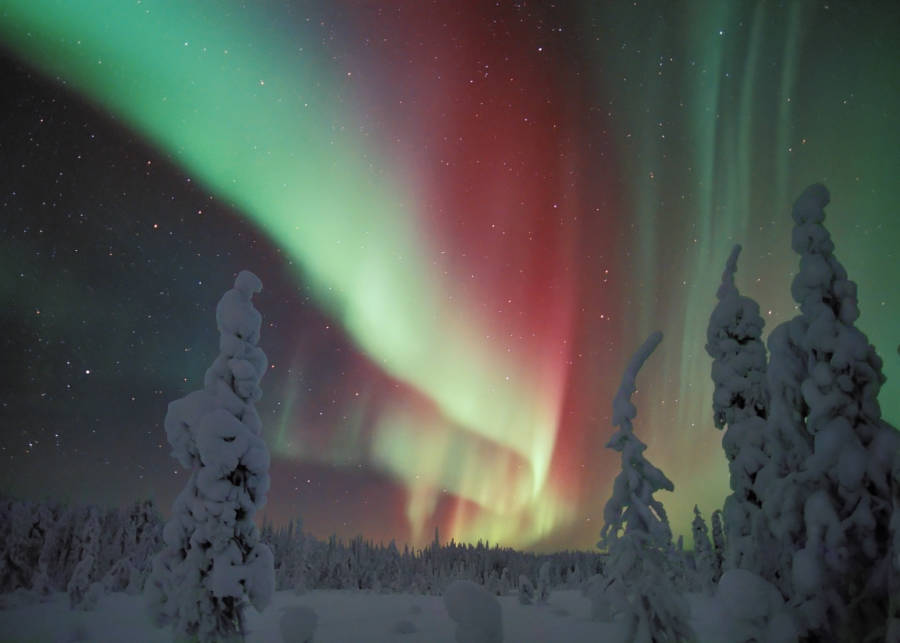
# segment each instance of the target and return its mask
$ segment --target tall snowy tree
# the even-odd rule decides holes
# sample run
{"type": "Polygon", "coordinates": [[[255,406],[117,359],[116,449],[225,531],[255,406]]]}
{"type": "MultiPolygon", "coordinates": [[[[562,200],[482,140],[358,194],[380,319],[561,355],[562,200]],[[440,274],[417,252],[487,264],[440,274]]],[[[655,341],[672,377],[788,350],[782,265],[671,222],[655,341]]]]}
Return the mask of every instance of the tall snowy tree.
{"type": "Polygon", "coordinates": [[[833,254],[834,244],[823,224],[829,193],[823,185],[809,186],[794,203],[792,247],[800,256],[800,267],[791,286],[792,296],[799,305],[800,314],[776,328],[769,339],[770,434],[776,437],[781,450],[764,469],[768,479],[762,506],[780,543],[780,572],[772,579],[793,604],[808,635],[823,640],[883,640],[888,614],[890,575],[891,472],[900,446],[897,430],[882,420],[877,395],[884,380],[881,360],[855,323],[859,316],[856,285],[833,254]]]}
{"type": "Polygon", "coordinates": [[[723,568],[724,556],[726,548],[726,543],[722,519],[722,514],[721,510],[715,510],[711,516],[712,541],[715,566],[715,575],[714,577],[717,581],[721,575],[723,568]]]}
{"type": "Polygon", "coordinates": [[[37,508],[32,502],[16,502],[10,501],[2,518],[2,553],[0,557],[0,592],[10,592],[21,587],[28,588],[31,584],[32,573],[38,566],[41,551],[42,535],[34,527],[38,523],[37,508]]]}
{"type": "Polygon", "coordinates": [[[253,404],[261,397],[259,382],[268,366],[265,354],[257,345],[262,317],[251,304],[252,295],[261,290],[261,281],[252,273],[243,270],[235,280],[234,287],[223,295],[216,308],[216,320],[220,334],[219,355],[204,376],[204,388],[171,403],[164,423],[173,455],[191,474],[186,487],[175,501],[172,517],[163,530],[164,550],[157,556],[145,591],[151,613],[158,625],[171,624],[176,637],[186,636],[204,641],[241,641],[244,631],[244,613],[248,602],[261,611],[266,607],[275,588],[272,551],[259,541],[259,534],[252,515],[264,505],[269,485],[269,453],[261,437],[261,422],[253,404]]]}
{"type": "Polygon", "coordinates": [[[101,554],[103,534],[101,510],[98,506],[90,505],[85,510],[85,517],[80,529],[80,541],[81,545],[77,563],[67,586],[71,607],[86,610],[92,610],[96,605],[102,590],[101,586],[94,582],[100,580],[98,572],[99,568],[99,558],[101,554]]]}
{"type": "Polygon", "coordinates": [[[32,580],[32,589],[38,593],[46,595],[66,585],[60,578],[63,542],[63,532],[60,519],[63,512],[61,505],[49,506],[44,505],[39,510],[39,525],[42,543],[36,573],[32,580]]]}
{"type": "Polygon", "coordinates": [[[724,515],[728,541],[726,567],[748,569],[757,573],[764,566],[760,559],[768,554],[767,531],[761,509],[760,491],[756,483],[757,474],[769,460],[766,450],[767,417],[769,404],[766,380],[767,361],[766,350],[761,338],[764,322],[755,301],[740,294],[734,280],[741,247],[735,244],[728,259],[717,294],[718,303],[711,314],[707,330],[706,352],[713,358],[711,374],[714,383],[713,412],[715,426],[720,429],[727,427],[722,443],[729,463],[731,493],[725,500],[724,515]]]}
{"type": "Polygon", "coordinates": [[[888,608],[889,609],[886,641],[900,641],[900,453],[894,459],[892,470],[892,511],[890,527],[890,549],[892,565],[889,571],[888,589],[890,598],[888,608]]]}
{"type": "Polygon", "coordinates": [[[710,540],[708,527],[698,507],[694,505],[694,519],[692,523],[692,529],[694,546],[693,550],[696,572],[697,585],[702,591],[711,592],[716,578],[716,562],[712,544],[710,540]]]}
{"type": "Polygon", "coordinates": [[[676,591],[669,574],[669,557],[673,550],[671,531],[663,504],[652,495],[659,490],[674,491],[674,484],[642,455],[647,446],[634,435],[632,422],[638,413],[630,398],[636,388],[636,376],[641,367],[662,339],[662,333],[656,332],[647,339],[629,361],[613,403],[613,424],[619,428],[605,446],[621,453],[621,470],[614,482],[613,494],[604,508],[604,522],[598,547],[609,552],[609,563],[604,571],[607,581],[606,594],[612,605],[613,611],[623,615],[629,624],[628,641],[638,642],[691,640],[693,634],[688,624],[689,608],[681,595],[676,591]]]}
{"type": "Polygon", "coordinates": [[[143,590],[144,584],[151,568],[154,552],[158,551],[161,542],[162,522],[153,500],[138,501],[130,510],[126,519],[125,534],[125,541],[129,559],[136,573],[131,578],[127,589],[128,593],[139,593],[143,590]]]}

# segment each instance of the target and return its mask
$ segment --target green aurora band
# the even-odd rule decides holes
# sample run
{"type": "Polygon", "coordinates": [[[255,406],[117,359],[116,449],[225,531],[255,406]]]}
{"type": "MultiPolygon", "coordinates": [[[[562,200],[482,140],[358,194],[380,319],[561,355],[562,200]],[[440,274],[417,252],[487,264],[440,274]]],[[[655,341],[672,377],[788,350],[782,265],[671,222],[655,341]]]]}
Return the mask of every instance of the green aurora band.
{"type": "Polygon", "coordinates": [[[341,96],[341,79],[320,72],[320,63],[287,38],[273,17],[228,3],[214,12],[203,5],[161,2],[122,3],[114,0],[92,2],[88,11],[80,3],[49,0],[0,3],[3,39],[32,64],[74,86],[137,129],[223,198],[247,214],[301,265],[301,278],[312,285],[316,300],[384,370],[414,386],[435,403],[444,417],[427,437],[421,437],[421,421],[437,424],[434,418],[384,417],[373,459],[416,490],[408,508],[414,541],[420,540],[422,527],[444,487],[473,501],[489,501],[451,467],[441,470],[418,465],[423,454],[432,454],[450,444],[473,471],[507,470],[487,461],[470,433],[501,446],[502,458],[529,465],[502,506],[506,518],[477,533],[493,540],[534,542],[572,512],[546,483],[555,436],[560,383],[532,375],[514,358],[483,342],[485,334],[474,317],[438,296],[437,279],[425,256],[416,252],[427,244],[415,226],[415,190],[371,161],[375,154],[355,125],[359,120],[341,96]],[[411,459],[408,444],[415,438],[417,458],[411,459]],[[514,435],[504,429],[511,425],[519,428],[514,435]],[[528,520],[508,519],[526,513],[528,520]],[[532,525],[524,534],[519,523],[532,525]]]}
{"type": "MultiPolygon", "coordinates": [[[[409,489],[407,514],[416,543],[445,489],[483,509],[458,518],[466,527],[448,536],[530,546],[581,517],[579,502],[558,490],[550,474],[566,380],[565,354],[534,370],[526,359],[484,340],[489,328],[473,304],[443,297],[443,278],[432,260],[432,241],[418,218],[422,197],[402,159],[385,158],[364,127],[352,82],[308,39],[293,36],[278,14],[225,2],[215,4],[138,1],[0,0],[0,34],[8,47],[49,76],[59,78],[138,131],[221,197],[251,217],[297,264],[297,279],[311,286],[316,302],[377,365],[430,400],[438,412],[402,406],[388,407],[379,419],[368,455],[358,453],[354,441],[363,417],[328,450],[315,451],[290,439],[291,426],[276,427],[276,455],[329,462],[367,458],[409,489]]],[[[616,343],[626,348],[659,327],[667,338],[641,382],[636,429],[650,446],[649,457],[675,481],[676,497],[664,499],[676,532],[689,534],[690,507],[718,507],[727,488],[727,471],[710,418],[709,362],[703,348],[706,323],[730,243],[743,243],[738,287],[761,303],[769,331],[794,313],[788,285],[796,260],[789,252],[789,203],[804,185],[824,180],[834,196],[827,223],[837,241],[837,254],[860,287],[861,324],[881,353],[892,390],[900,377],[897,355],[897,265],[898,217],[886,216],[900,199],[897,114],[900,79],[889,26],[870,16],[871,46],[854,49],[839,21],[827,22],[813,6],[794,2],[783,8],[760,4],[690,2],[663,10],[650,26],[646,13],[615,4],[584,3],[583,24],[602,25],[606,36],[583,43],[584,57],[597,63],[590,82],[617,129],[616,144],[636,229],[621,256],[623,288],[634,296],[616,311],[623,329],[616,343]]],[[[881,396],[885,419],[900,419],[900,395],[881,396]]],[[[287,391],[287,406],[302,403],[302,391],[287,391]]],[[[591,495],[597,514],[608,488],[591,495]]],[[[571,311],[563,311],[557,324],[566,327],[571,311]]],[[[618,364],[603,371],[615,380],[618,364]]],[[[587,539],[600,526],[586,525],[587,539]]]]}
{"type": "Polygon", "coordinates": [[[731,243],[744,245],[737,275],[739,288],[760,303],[767,333],[796,313],[789,289],[798,259],[790,250],[790,204],[808,183],[824,182],[833,194],[826,224],[836,241],[836,252],[859,287],[861,326],[882,357],[888,381],[880,398],[884,418],[896,425],[900,412],[897,320],[900,312],[897,284],[900,219],[889,214],[900,198],[897,114],[900,109],[900,67],[896,63],[900,50],[894,31],[900,22],[897,10],[882,16],[883,6],[826,8],[809,3],[645,3],[629,12],[626,3],[584,3],[584,22],[603,26],[603,38],[596,38],[590,56],[605,63],[594,83],[626,136],[620,137],[638,230],[632,240],[634,277],[629,289],[641,292],[640,305],[621,313],[636,322],[621,341],[634,347],[652,331],[662,327],[666,337],[654,358],[664,364],[640,377],[652,397],[639,407],[636,430],[649,444],[648,455],[675,482],[675,497],[664,499],[674,529],[690,539],[689,517],[695,502],[706,511],[719,507],[728,478],[717,432],[711,431],[709,361],[703,346],[711,305],[731,243]]]}

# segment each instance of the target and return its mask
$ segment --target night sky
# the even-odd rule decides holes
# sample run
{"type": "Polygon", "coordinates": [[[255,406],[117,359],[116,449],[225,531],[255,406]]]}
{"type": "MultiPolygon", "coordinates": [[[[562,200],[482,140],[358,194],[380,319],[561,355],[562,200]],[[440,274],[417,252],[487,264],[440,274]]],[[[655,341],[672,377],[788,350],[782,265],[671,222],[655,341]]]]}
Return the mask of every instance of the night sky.
{"type": "Polygon", "coordinates": [[[736,284],[759,302],[769,330],[795,313],[789,286],[798,258],[790,251],[790,203],[809,182],[824,181],[834,199],[826,210],[838,257],[859,286],[861,325],[885,361],[884,418],[900,422],[900,289],[897,285],[900,238],[900,4],[893,2],[361,2],[206,2],[4,0],[0,2],[0,348],[0,491],[19,497],[119,505],[149,495],[166,514],[188,475],[171,459],[162,424],[168,403],[198,388],[217,351],[214,306],[242,268],[256,272],[264,286],[253,302],[264,317],[260,344],[271,362],[258,406],[273,459],[267,517],[277,523],[300,516],[311,533],[424,544],[434,535],[537,549],[594,547],[619,456],[606,448],[612,399],[629,355],[653,329],[666,335],[638,378],[636,434],[649,445],[646,456],[674,481],[675,494],[660,493],[676,532],[687,534],[695,502],[708,515],[728,493],[727,466],[712,419],[706,326],[724,264],[734,242],[743,244],[736,284]]]}

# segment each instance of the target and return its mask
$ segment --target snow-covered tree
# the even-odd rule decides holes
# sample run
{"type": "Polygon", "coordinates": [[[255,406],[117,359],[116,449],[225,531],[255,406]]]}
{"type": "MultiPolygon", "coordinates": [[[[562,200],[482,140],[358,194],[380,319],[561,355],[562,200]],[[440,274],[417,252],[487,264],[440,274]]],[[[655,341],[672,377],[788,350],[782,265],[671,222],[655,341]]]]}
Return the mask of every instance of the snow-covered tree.
{"type": "Polygon", "coordinates": [[[41,551],[41,533],[34,527],[38,522],[37,509],[31,502],[10,502],[6,508],[3,524],[4,537],[0,546],[2,550],[0,557],[0,592],[10,592],[17,589],[30,587],[32,573],[38,565],[41,551]]]}
{"type": "Polygon", "coordinates": [[[49,506],[45,505],[40,508],[40,526],[42,542],[37,571],[37,576],[33,581],[32,589],[41,594],[45,594],[64,588],[66,584],[62,576],[62,567],[61,562],[64,556],[64,520],[66,514],[61,506],[49,506]]]}
{"type": "Polygon", "coordinates": [[[792,247],[800,256],[800,267],[790,289],[801,313],[773,330],[769,340],[770,362],[768,370],[770,436],[776,437],[779,450],[772,452],[772,463],[763,468],[763,507],[778,543],[778,568],[769,579],[790,599],[808,635],[831,640],[867,640],[885,637],[892,567],[890,558],[891,474],[900,446],[897,430],[882,420],[877,395],[884,380],[881,360],[855,323],[859,316],[856,285],[833,254],[834,244],[823,224],[829,193],[822,184],[809,186],[794,203],[792,247]]]}
{"type": "Polygon", "coordinates": [[[531,605],[535,598],[536,592],[535,588],[528,576],[524,575],[519,575],[518,592],[518,600],[521,605],[531,605]]]}
{"type": "Polygon", "coordinates": [[[306,584],[305,573],[305,540],[302,528],[302,519],[298,517],[297,519],[290,521],[286,529],[281,531],[276,537],[277,547],[273,547],[276,564],[276,589],[293,589],[299,593],[304,593],[306,584]]]}
{"type": "Polygon", "coordinates": [[[714,565],[714,578],[717,582],[723,570],[725,554],[727,547],[726,538],[722,521],[722,514],[721,510],[716,510],[711,514],[712,534],[712,538],[714,565]]]}
{"type": "Polygon", "coordinates": [[[508,567],[503,567],[498,585],[498,595],[503,596],[507,595],[511,591],[512,583],[510,577],[510,572],[508,567]]]}
{"type": "Polygon", "coordinates": [[[119,508],[108,507],[100,511],[101,532],[99,552],[95,562],[95,579],[103,579],[123,557],[125,552],[124,531],[124,517],[119,508]]]}
{"type": "Polygon", "coordinates": [[[627,640],[650,643],[653,639],[673,641],[689,640],[692,634],[688,624],[689,608],[683,597],[676,591],[670,577],[668,559],[673,549],[671,530],[663,504],[652,495],[659,490],[674,491],[674,484],[642,455],[647,446],[634,435],[632,422],[638,413],[630,398],[636,388],[636,376],[641,367],[662,339],[661,332],[654,332],[641,346],[629,361],[613,403],[613,424],[618,427],[606,446],[620,452],[622,469],[614,481],[613,493],[604,509],[604,522],[598,547],[609,551],[609,563],[604,571],[607,582],[606,592],[614,611],[628,622],[627,640]]]}
{"type": "Polygon", "coordinates": [[[741,295],[734,281],[741,245],[735,245],[730,253],[717,294],[718,303],[711,314],[707,330],[706,350],[713,359],[711,375],[715,386],[713,397],[714,422],[718,429],[752,417],[767,417],[768,395],[766,385],[766,349],[761,339],[764,321],[759,312],[759,305],[753,299],[741,295]]]}
{"type": "Polygon", "coordinates": [[[90,580],[98,580],[98,564],[102,549],[103,526],[100,508],[94,505],[89,505],[86,509],[86,515],[80,530],[81,551],[78,557],[76,568],[82,565],[82,561],[88,559],[92,561],[85,573],[90,580]]]}
{"type": "Polygon", "coordinates": [[[697,585],[704,591],[710,592],[716,579],[716,562],[712,544],[710,540],[708,527],[698,507],[694,505],[694,519],[692,523],[692,530],[694,546],[693,552],[696,570],[697,585]]]}
{"type": "Polygon", "coordinates": [[[66,588],[69,596],[70,608],[88,611],[95,608],[100,594],[100,585],[91,582],[91,576],[95,563],[93,555],[87,554],[80,559],[66,588]]]}
{"type": "Polygon", "coordinates": [[[892,566],[889,572],[888,587],[889,595],[886,640],[891,641],[900,641],[900,455],[894,457],[892,469],[892,510],[890,526],[890,549],[892,566]]]}
{"type": "Polygon", "coordinates": [[[259,534],[252,515],[264,505],[269,485],[269,453],[261,437],[261,422],[253,404],[261,397],[259,382],[268,366],[265,354],[257,345],[262,317],[251,304],[252,295],[262,289],[257,276],[244,270],[235,279],[234,287],[223,295],[216,308],[216,320],[220,334],[219,355],[204,376],[204,388],[170,404],[164,423],[173,455],[191,474],[186,487],[175,501],[172,517],[163,530],[165,548],[156,558],[146,590],[150,612],[158,625],[171,624],[176,636],[196,637],[202,641],[233,640],[243,638],[244,612],[248,602],[261,611],[266,607],[274,590],[273,556],[269,547],[259,542],[259,534]]]}
{"type": "Polygon", "coordinates": [[[539,604],[546,604],[548,601],[550,596],[552,583],[551,582],[551,564],[550,560],[546,560],[540,565],[538,576],[538,584],[536,590],[536,599],[539,604]]]}
{"type": "Polygon", "coordinates": [[[129,593],[140,593],[143,589],[146,579],[149,574],[154,554],[159,550],[162,538],[161,529],[162,525],[161,518],[153,500],[145,500],[136,503],[131,507],[124,521],[124,541],[125,555],[130,564],[132,575],[125,590],[129,593]]]}
{"type": "Polygon", "coordinates": [[[82,531],[86,515],[86,507],[68,507],[62,520],[60,541],[62,548],[60,559],[61,574],[63,581],[62,587],[65,588],[79,561],[82,553],[82,531]]]}
{"type": "Polygon", "coordinates": [[[138,573],[134,567],[129,557],[126,556],[119,559],[104,575],[101,581],[103,588],[106,592],[117,592],[128,591],[130,587],[133,587],[134,580],[138,573]]]}
{"type": "Polygon", "coordinates": [[[730,568],[739,567],[759,572],[763,564],[759,558],[766,555],[768,534],[761,508],[760,491],[756,483],[757,473],[767,464],[766,440],[769,399],[766,379],[767,361],[766,350],[761,338],[764,324],[757,302],[741,295],[734,282],[741,247],[735,244],[728,259],[717,294],[718,302],[712,313],[708,324],[706,350],[713,359],[711,374],[714,383],[713,415],[716,428],[728,427],[722,442],[729,464],[731,493],[725,500],[725,524],[729,543],[725,565],[730,568]]]}

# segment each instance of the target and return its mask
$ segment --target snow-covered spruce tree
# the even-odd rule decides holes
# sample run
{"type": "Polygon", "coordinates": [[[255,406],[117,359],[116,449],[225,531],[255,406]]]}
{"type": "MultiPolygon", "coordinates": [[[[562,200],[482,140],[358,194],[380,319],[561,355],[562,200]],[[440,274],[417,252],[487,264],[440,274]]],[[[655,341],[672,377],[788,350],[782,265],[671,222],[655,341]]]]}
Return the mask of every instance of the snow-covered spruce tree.
{"type": "Polygon", "coordinates": [[[646,340],[629,361],[613,403],[613,424],[618,427],[606,446],[621,453],[621,471],[615,479],[613,492],[604,509],[604,522],[598,547],[608,551],[609,557],[603,574],[607,580],[605,592],[615,614],[627,621],[629,629],[625,640],[637,642],[692,640],[692,632],[688,624],[689,608],[685,600],[676,590],[669,574],[670,563],[667,559],[673,549],[671,531],[663,504],[652,495],[659,490],[674,491],[674,484],[642,455],[646,447],[634,434],[632,422],[638,413],[630,398],[636,388],[635,381],[638,371],[662,339],[661,332],[655,332],[646,340]]]}
{"type": "Polygon", "coordinates": [[[765,379],[766,367],[766,351],[761,339],[764,321],[759,312],[759,306],[753,299],[741,295],[734,282],[741,245],[735,245],[730,253],[717,294],[718,302],[711,315],[707,331],[707,351],[714,360],[711,374],[715,385],[713,400],[714,419],[716,427],[721,428],[751,417],[765,418],[768,405],[768,396],[765,379]]]}
{"type": "Polygon", "coordinates": [[[38,565],[41,548],[41,534],[33,528],[38,519],[37,506],[30,502],[9,501],[8,512],[3,518],[3,527],[2,553],[0,553],[0,593],[11,592],[19,588],[30,588],[33,571],[38,565]]]}
{"type": "Polygon", "coordinates": [[[800,267],[791,286],[792,295],[801,313],[778,327],[770,335],[768,381],[771,400],[769,412],[770,434],[775,436],[782,450],[759,474],[767,473],[762,507],[779,542],[781,573],[771,578],[796,609],[802,629],[814,640],[884,640],[888,615],[891,568],[890,552],[891,474],[900,446],[897,430],[882,420],[877,395],[884,380],[882,362],[865,336],[854,324],[859,315],[855,285],[833,254],[834,244],[823,224],[829,193],[822,184],[809,186],[793,205],[792,248],[801,256],[800,267]]]}
{"type": "Polygon", "coordinates": [[[531,605],[536,593],[536,591],[530,579],[525,575],[523,574],[519,576],[518,595],[518,600],[521,605],[531,605]]]}
{"type": "Polygon", "coordinates": [[[714,580],[718,581],[722,573],[726,548],[726,541],[722,519],[722,514],[721,510],[714,510],[711,516],[712,540],[714,564],[714,580]]]}
{"type": "Polygon", "coordinates": [[[768,532],[761,509],[760,491],[757,485],[757,474],[770,459],[766,451],[766,439],[769,399],[766,380],[767,360],[766,350],[761,338],[764,324],[758,305],[753,299],[741,295],[734,282],[741,246],[735,245],[730,253],[717,294],[718,302],[711,315],[707,330],[706,352],[713,358],[711,374],[714,383],[713,412],[715,426],[720,429],[728,427],[723,437],[722,444],[729,463],[731,494],[726,498],[724,510],[727,545],[725,566],[760,572],[764,565],[762,560],[768,553],[768,532]]]}
{"type": "Polygon", "coordinates": [[[900,641],[900,455],[896,455],[892,468],[892,511],[890,527],[890,555],[892,566],[889,572],[888,589],[890,598],[888,608],[889,609],[886,640],[891,642],[900,641]]]}
{"type": "Polygon", "coordinates": [[[512,587],[512,583],[510,577],[510,572],[508,567],[503,567],[503,569],[500,576],[500,580],[498,586],[498,595],[504,596],[509,593],[512,587]]]}
{"type": "Polygon", "coordinates": [[[98,560],[101,550],[101,541],[103,534],[100,510],[97,506],[91,505],[85,509],[85,519],[80,530],[80,540],[81,546],[77,563],[67,586],[71,607],[90,610],[96,606],[102,587],[98,583],[95,588],[94,580],[97,580],[98,560]]]}
{"type": "Polygon", "coordinates": [[[125,591],[131,594],[138,594],[142,592],[147,578],[151,570],[154,554],[159,550],[162,539],[162,521],[153,499],[138,502],[130,509],[127,519],[125,530],[125,541],[129,559],[135,572],[130,579],[125,591]]]}
{"type": "Polygon", "coordinates": [[[697,587],[705,592],[711,592],[716,578],[716,562],[712,544],[710,540],[708,527],[698,507],[694,505],[694,519],[692,523],[692,529],[694,546],[693,553],[696,571],[697,587]]]}
{"type": "Polygon", "coordinates": [[[32,578],[32,590],[40,596],[46,596],[66,586],[60,577],[63,542],[63,532],[60,518],[63,512],[61,505],[44,505],[40,507],[38,528],[41,532],[41,549],[35,574],[32,578]]]}
{"type": "Polygon", "coordinates": [[[536,599],[538,604],[546,604],[549,600],[552,585],[551,578],[551,564],[549,560],[542,563],[539,569],[538,578],[538,584],[536,590],[536,599]]]}
{"type": "Polygon", "coordinates": [[[69,596],[70,608],[88,611],[95,609],[100,593],[96,590],[92,591],[91,575],[95,562],[92,555],[87,554],[81,558],[75,569],[67,586],[67,592],[69,596]]]}
{"type": "Polygon", "coordinates": [[[170,624],[176,637],[205,641],[242,640],[247,601],[260,611],[266,607],[274,590],[273,558],[270,549],[261,542],[252,515],[264,505],[269,485],[269,453],[261,437],[261,422],[253,404],[262,396],[258,384],[268,366],[265,354],[257,345],[262,317],[252,305],[251,296],[262,289],[258,277],[243,270],[216,306],[216,320],[220,334],[219,355],[204,376],[204,388],[171,403],[164,423],[173,455],[192,476],[174,503],[172,519],[163,528],[164,549],[156,558],[145,591],[151,614],[158,625],[170,624]]]}

